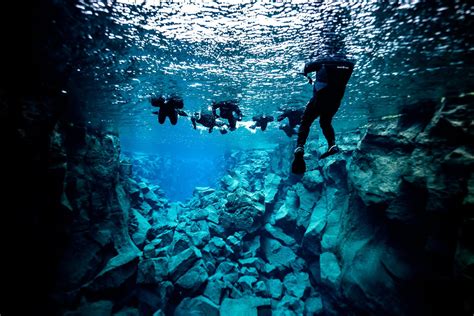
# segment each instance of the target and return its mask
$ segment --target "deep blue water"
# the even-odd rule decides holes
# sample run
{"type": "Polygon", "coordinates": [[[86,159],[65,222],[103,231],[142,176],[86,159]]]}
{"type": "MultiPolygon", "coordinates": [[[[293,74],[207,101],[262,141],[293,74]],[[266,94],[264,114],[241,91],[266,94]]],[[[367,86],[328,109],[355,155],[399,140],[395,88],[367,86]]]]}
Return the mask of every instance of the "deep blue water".
{"type": "MultiPolygon", "coordinates": [[[[286,137],[276,124],[271,124],[265,133],[253,132],[241,125],[237,131],[223,135],[192,130],[188,118],[180,118],[177,126],[158,125],[149,101],[151,96],[174,93],[182,97],[188,113],[210,106],[212,101],[237,100],[244,114],[244,121],[248,123],[253,115],[264,113],[276,116],[279,106],[304,106],[313,93],[311,87],[299,73],[302,64],[328,52],[329,47],[338,45],[357,63],[340,108],[334,119],[335,132],[356,130],[371,120],[398,113],[400,106],[427,98],[438,99],[452,91],[467,91],[473,79],[473,34],[467,25],[472,25],[473,9],[467,2],[455,1],[449,4],[415,1],[252,1],[145,1],[123,0],[112,2],[77,0],[75,7],[77,34],[72,39],[81,40],[82,50],[62,57],[75,67],[71,77],[77,90],[83,97],[80,101],[87,121],[94,125],[103,121],[118,127],[124,151],[143,152],[170,157],[170,163],[177,172],[168,174],[159,183],[173,201],[189,198],[194,186],[214,186],[224,168],[223,156],[233,149],[270,147],[295,140],[286,137]]],[[[309,138],[322,137],[316,121],[309,138]]]]}

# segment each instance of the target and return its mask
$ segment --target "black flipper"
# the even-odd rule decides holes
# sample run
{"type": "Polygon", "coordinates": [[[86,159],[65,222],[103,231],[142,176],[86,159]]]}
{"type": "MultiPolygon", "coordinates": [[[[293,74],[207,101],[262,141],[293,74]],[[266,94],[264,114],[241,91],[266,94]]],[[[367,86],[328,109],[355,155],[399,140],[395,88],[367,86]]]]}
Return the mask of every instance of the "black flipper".
{"type": "Polygon", "coordinates": [[[295,154],[294,159],[292,163],[292,172],[295,174],[304,174],[306,170],[306,165],[303,154],[295,154]]]}
{"type": "Polygon", "coordinates": [[[341,151],[340,150],[335,144],[334,146],[333,146],[326,152],[322,154],[319,158],[320,159],[324,159],[332,155],[336,154],[341,151]]]}

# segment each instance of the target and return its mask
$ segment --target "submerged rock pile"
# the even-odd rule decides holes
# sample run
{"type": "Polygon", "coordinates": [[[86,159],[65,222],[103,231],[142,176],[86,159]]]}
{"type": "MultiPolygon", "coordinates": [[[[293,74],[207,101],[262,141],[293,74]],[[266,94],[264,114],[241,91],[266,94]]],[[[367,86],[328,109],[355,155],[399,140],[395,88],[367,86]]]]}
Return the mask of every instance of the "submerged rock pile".
{"type": "MultiPolygon", "coordinates": [[[[219,188],[198,187],[188,203],[170,203],[158,186],[143,182],[141,178],[132,178],[129,163],[119,161],[119,146],[115,135],[82,133],[83,145],[63,154],[67,158],[63,205],[73,216],[68,247],[61,264],[61,278],[54,297],[66,315],[325,315],[420,315],[433,312],[442,296],[447,304],[468,303],[472,276],[472,173],[474,164],[472,148],[467,146],[474,138],[471,123],[466,118],[472,117],[473,95],[445,99],[440,103],[426,102],[406,107],[400,115],[370,124],[364,133],[348,134],[340,138],[342,153],[320,162],[316,159],[318,144],[312,141],[307,147],[308,171],[299,179],[288,173],[292,147],[282,145],[273,150],[235,151],[230,158],[232,165],[219,188]]],[[[57,135],[58,149],[62,139],[57,135]]]]}

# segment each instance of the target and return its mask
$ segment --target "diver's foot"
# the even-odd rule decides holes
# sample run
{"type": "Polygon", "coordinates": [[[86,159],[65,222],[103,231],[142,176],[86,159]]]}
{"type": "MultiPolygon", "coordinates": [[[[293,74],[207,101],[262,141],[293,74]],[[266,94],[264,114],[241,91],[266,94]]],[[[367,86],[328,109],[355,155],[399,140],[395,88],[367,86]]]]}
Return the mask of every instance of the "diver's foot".
{"type": "Polygon", "coordinates": [[[304,174],[306,170],[306,164],[304,160],[304,151],[303,147],[297,147],[294,153],[294,159],[292,163],[292,173],[297,174],[304,174]]]}
{"type": "Polygon", "coordinates": [[[337,145],[334,145],[330,147],[327,152],[323,153],[319,158],[320,159],[324,159],[332,155],[336,154],[341,151],[340,150],[337,145]]]}

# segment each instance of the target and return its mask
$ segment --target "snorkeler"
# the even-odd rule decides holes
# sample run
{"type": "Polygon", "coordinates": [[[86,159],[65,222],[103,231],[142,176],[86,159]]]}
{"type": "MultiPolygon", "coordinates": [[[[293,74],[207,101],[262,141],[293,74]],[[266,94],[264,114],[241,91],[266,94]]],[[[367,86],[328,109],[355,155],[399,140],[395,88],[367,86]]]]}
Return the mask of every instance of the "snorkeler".
{"type": "Polygon", "coordinates": [[[273,122],[274,121],[274,117],[272,116],[268,116],[264,114],[259,115],[255,116],[251,119],[256,123],[253,125],[249,127],[253,129],[260,127],[262,131],[265,131],[269,122],[273,122]]]}
{"type": "Polygon", "coordinates": [[[158,97],[151,97],[151,105],[160,109],[151,113],[158,115],[158,120],[160,124],[163,124],[167,116],[172,126],[177,124],[178,115],[183,116],[188,116],[186,112],[183,111],[184,104],[182,98],[172,95],[174,96],[166,97],[162,96],[158,97]]]}
{"type": "Polygon", "coordinates": [[[212,112],[214,116],[223,118],[228,120],[231,132],[236,129],[236,122],[242,120],[242,112],[238,106],[236,101],[222,101],[217,103],[215,102],[212,103],[212,112]],[[217,115],[216,110],[219,109],[219,115],[217,115]],[[234,116],[234,112],[238,116],[236,117],[234,116]]]}
{"type": "Polygon", "coordinates": [[[197,127],[197,123],[198,123],[208,128],[208,132],[211,133],[216,126],[220,128],[220,132],[225,135],[226,131],[224,126],[225,124],[219,120],[217,120],[213,113],[212,113],[208,111],[198,111],[193,113],[191,117],[191,121],[194,129],[198,128],[197,127]]]}
{"type": "Polygon", "coordinates": [[[297,147],[294,153],[294,159],[292,165],[292,172],[296,174],[303,174],[306,170],[306,165],[304,159],[304,146],[310,131],[310,127],[316,118],[320,117],[320,126],[328,144],[328,150],[320,156],[320,160],[339,152],[339,148],[335,145],[335,134],[332,125],[332,118],[338,110],[345,91],[346,86],[351,76],[355,64],[348,59],[344,54],[336,54],[329,57],[319,58],[312,62],[306,63],[302,74],[308,78],[310,84],[314,83],[308,74],[316,71],[316,81],[313,86],[313,96],[307,104],[301,122],[298,133],[297,147]]]}
{"type": "Polygon", "coordinates": [[[295,128],[299,123],[300,125],[301,118],[304,112],[304,107],[300,108],[290,107],[280,107],[279,111],[283,113],[277,117],[277,121],[280,122],[286,118],[288,118],[288,124],[282,124],[279,128],[284,131],[287,136],[291,138],[294,135],[298,133],[295,129],[295,128]]]}

